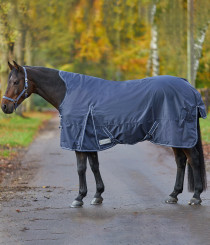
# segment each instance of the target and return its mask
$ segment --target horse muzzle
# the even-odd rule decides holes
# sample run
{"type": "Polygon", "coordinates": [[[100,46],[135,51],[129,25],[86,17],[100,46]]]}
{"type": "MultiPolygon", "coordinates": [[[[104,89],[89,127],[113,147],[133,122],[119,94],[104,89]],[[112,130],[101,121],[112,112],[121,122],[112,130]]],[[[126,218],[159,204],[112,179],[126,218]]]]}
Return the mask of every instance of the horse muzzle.
{"type": "Polygon", "coordinates": [[[1,106],[2,110],[5,114],[9,114],[13,113],[14,109],[14,104],[12,103],[6,103],[2,102],[1,106]]]}

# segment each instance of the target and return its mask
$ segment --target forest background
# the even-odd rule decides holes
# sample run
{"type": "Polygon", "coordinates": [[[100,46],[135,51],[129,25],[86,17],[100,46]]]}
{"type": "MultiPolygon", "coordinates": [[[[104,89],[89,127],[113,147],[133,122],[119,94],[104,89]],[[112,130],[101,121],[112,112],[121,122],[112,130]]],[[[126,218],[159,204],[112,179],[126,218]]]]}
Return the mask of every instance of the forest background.
{"type": "MultiPolygon", "coordinates": [[[[96,76],[112,80],[121,80],[142,78],[148,76],[167,74],[187,78],[196,88],[210,88],[210,33],[209,22],[210,1],[206,0],[107,0],[38,0],[34,1],[24,0],[0,0],[0,88],[2,97],[5,90],[9,71],[7,61],[15,60],[22,65],[45,66],[58,69],[96,76]]],[[[32,106],[29,99],[24,108],[29,110],[32,106]]]]}

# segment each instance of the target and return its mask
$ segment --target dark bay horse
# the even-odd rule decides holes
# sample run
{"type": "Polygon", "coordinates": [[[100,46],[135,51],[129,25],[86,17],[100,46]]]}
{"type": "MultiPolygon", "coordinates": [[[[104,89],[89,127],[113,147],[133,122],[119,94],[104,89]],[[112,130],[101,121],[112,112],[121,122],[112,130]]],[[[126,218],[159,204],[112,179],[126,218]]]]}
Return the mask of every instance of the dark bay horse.
{"type": "MultiPolygon", "coordinates": [[[[4,97],[3,97],[1,106],[4,113],[10,114],[28,97],[33,93],[38,94],[51,104],[57,109],[58,109],[65,96],[66,91],[66,87],[62,79],[60,78],[58,70],[41,67],[35,67],[29,66],[23,67],[14,62],[14,66],[8,62],[9,67],[11,71],[9,75],[7,89],[4,97]]],[[[177,197],[183,190],[183,186],[186,163],[188,163],[188,190],[195,193],[189,203],[191,205],[197,205],[202,202],[200,195],[207,186],[205,166],[201,140],[200,129],[198,120],[197,127],[198,139],[196,145],[191,148],[176,148],[172,147],[174,153],[177,166],[177,174],[174,189],[165,202],[170,204],[177,203],[178,199],[177,197]]],[[[88,159],[96,181],[96,192],[91,204],[96,205],[102,203],[103,199],[101,195],[104,191],[104,186],[99,169],[99,164],[97,152],[83,152],[75,151],[77,160],[77,167],[79,178],[79,194],[73,202],[71,207],[81,207],[83,204],[83,199],[87,193],[86,177],[87,159],[88,159]]]]}

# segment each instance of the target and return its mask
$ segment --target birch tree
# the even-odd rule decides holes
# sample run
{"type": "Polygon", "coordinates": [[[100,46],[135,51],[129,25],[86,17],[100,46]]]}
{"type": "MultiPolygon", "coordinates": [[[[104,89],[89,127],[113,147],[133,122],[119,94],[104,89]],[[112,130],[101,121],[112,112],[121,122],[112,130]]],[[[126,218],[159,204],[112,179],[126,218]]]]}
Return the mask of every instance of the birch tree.
{"type": "Polygon", "coordinates": [[[197,39],[196,41],[195,39],[194,46],[194,65],[193,69],[194,67],[193,75],[194,75],[193,79],[195,82],[197,74],[199,66],[199,61],[201,57],[202,53],[202,50],[206,35],[206,31],[207,32],[210,21],[208,21],[206,25],[200,30],[199,35],[197,39]]]}
{"type": "Polygon", "coordinates": [[[187,65],[188,63],[187,70],[188,80],[195,88],[194,70],[194,44],[193,27],[193,14],[194,10],[193,5],[193,0],[188,0],[187,3],[187,65]]]}
{"type": "Polygon", "coordinates": [[[159,75],[159,63],[158,44],[158,31],[157,26],[155,22],[155,17],[157,6],[157,0],[154,0],[152,5],[150,15],[151,33],[150,52],[150,54],[147,65],[147,76],[149,76],[152,72],[152,76],[156,76],[159,75]]]}

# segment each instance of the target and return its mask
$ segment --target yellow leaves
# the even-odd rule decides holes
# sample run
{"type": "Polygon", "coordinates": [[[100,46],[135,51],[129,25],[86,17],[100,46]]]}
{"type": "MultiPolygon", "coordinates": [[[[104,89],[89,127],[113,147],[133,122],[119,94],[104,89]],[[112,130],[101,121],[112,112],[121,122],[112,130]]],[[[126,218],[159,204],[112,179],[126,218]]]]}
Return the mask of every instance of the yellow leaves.
{"type": "Polygon", "coordinates": [[[84,15],[84,9],[78,6],[75,11],[75,20],[82,20],[82,19],[84,15]]]}
{"type": "Polygon", "coordinates": [[[2,12],[5,14],[8,13],[11,7],[11,3],[9,2],[2,2],[0,3],[1,5],[1,9],[0,7],[1,11],[2,12]]]}
{"type": "Polygon", "coordinates": [[[145,70],[145,69],[147,62],[147,57],[142,57],[144,58],[133,58],[126,60],[127,61],[123,63],[120,67],[122,71],[131,72],[132,72],[136,71],[138,73],[143,70],[145,70]]]}
{"type": "Polygon", "coordinates": [[[120,19],[116,20],[113,26],[113,27],[116,31],[120,31],[119,32],[123,30],[125,21],[124,20],[119,18],[120,19]]]}
{"type": "Polygon", "coordinates": [[[30,8],[28,10],[28,17],[29,15],[31,19],[36,20],[37,16],[37,12],[35,6],[33,5],[34,3],[32,0],[30,3],[30,8]]]}
{"type": "Polygon", "coordinates": [[[91,29],[86,33],[82,33],[80,40],[80,41],[76,46],[77,50],[78,48],[79,50],[77,57],[81,59],[86,58],[86,59],[91,61],[98,62],[101,58],[106,49],[106,41],[102,39],[96,40],[94,40],[94,38],[93,29],[91,29]]]}
{"type": "Polygon", "coordinates": [[[91,18],[88,23],[82,19],[78,19],[82,17],[81,12],[76,13],[77,17],[77,24],[76,22],[77,28],[75,29],[77,32],[81,32],[81,34],[75,45],[77,51],[76,58],[78,58],[81,60],[85,59],[94,62],[99,62],[102,57],[103,57],[104,53],[108,52],[111,46],[107,37],[107,35],[104,27],[102,22],[103,20],[102,9],[103,1],[101,0],[99,1],[94,1],[93,9],[91,11],[91,18]]]}
{"type": "Polygon", "coordinates": [[[148,39],[149,32],[146,32],[144,36],[142,37],[137,41],[132,40],[130,44],[131,45],[122,45],[121,48],[118,52],[115,52],[115,54],[113,58],[113,61],[116,67],[118,67],[125,74],[128,74],[128,76],[126,75],[126,79],[128,79],[136,77],[140,77],[144,76],[145,73],[146,75],[146,68],[148,60],[150,50],[150,46],[149,37],[148,39]],[[129,74],[133,76],[129,77],[129,74]]]}
{"type": "Polygon", "coordinates": [[[83,30],[84,32],[84,30],[86,26],[83,20],[84,12],[83,13],[83,8],[81,8],[77,7],[75,12],[74,21],[74,28],[76,32],[81,33],[83,30]]]}
{"type": "Polygon", "coordinates": [[[88,60],[92,61],[97,62],[101,59],[105,52],[108,52],[110,48],[110,44],[106,35],[94,35],[97,34],[104,34],[103,31],[104,30],[98,30],[99,32],[97,33],[94,32],[93,27],[86,32],[81,33],[80,42],[76,44],[76,48],[79,51],[77,57],[81,59],[85,58],[88,60]]]}
{"type": "Polygon", "coordinates": [[[126,5],[130,7],[134,7],[137,3],[136,0],[126,0],[126,5]]]}
{"type": "Polygon", "coordinates": [[[66,63],[68,64],[63,64],[63,65],[59,67],[59,70],[69,71],[70,72],[74,72],[74,64],[72,64],[66,63]]]}
{"type": "MultiPolygon", "coordinates": [[[[103,6],[104,0],[94,1],[92,6],[88,10],[89,14],[84,17],[82,9],[75,11],[75,16],[70,24],[76,38],[74,42],[75,51],[75,57],[79,63],[88,64],[89,60],[94,67],[94,64],[107,63],[109,67],[106,69],[120,69],[125,75],[127,71],[131,74],[141,75],[146,72],[146,66],[149,54],[150,42],[150,28],[146,27],[143,21],[139,19],[136,7],[137,0],[130,1],[130,0],[123,1],[121,0],[111,3],[113,7],[109,13],[105,13],[103,6]],[[81,24],[80,28],[77,27],[81,24]],[[106,56],[106,60],[104,60],[106,56]]],[[[84,7],[81,3],[79,7],[84,7]]]]}
{"type": "Polygon", "coordinates": [[[81,21],[77,21],[77,23],[75,25],[75,31],[79,33],[83,32],[84,30],[85,32],[86,27],[85,23],[81,21]]]}
{"type": "Polygon", "coordinates": [[[104,1],[102,0],[95,0],[94,3],[93,7],[96,12],[98,11],[101,12],[103,4],[104,1]]]}

